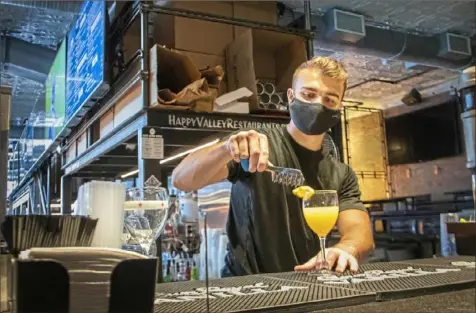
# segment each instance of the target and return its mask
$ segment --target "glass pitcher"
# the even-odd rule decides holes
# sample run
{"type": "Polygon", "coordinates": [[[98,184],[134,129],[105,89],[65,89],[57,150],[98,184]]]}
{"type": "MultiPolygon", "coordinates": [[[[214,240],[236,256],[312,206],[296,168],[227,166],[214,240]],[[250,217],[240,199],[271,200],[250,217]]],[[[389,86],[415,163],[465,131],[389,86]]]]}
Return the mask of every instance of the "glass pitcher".
{"type": "Polygon", "coordinates": [[[165,188],[161,187],[161,184],[155,176],[151,176],[144,184],[144,188],[131,188],[126,190],[126,195],[124,219],[124,229],[122,239],[123,249],[135,251],[152,257],[156,257],[157,249],[155,242],[157,238],[161,235],[163,231],[170,212],[169,205],[169,197],[165,188]]]}

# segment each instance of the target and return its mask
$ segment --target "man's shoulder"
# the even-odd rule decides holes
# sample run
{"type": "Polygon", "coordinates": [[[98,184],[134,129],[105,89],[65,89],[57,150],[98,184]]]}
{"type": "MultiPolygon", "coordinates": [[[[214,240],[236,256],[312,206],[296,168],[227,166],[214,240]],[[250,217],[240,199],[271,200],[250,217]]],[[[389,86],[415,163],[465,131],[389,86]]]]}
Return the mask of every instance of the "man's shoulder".
{"type": "Polygon", "coordinates": [[[265,135],[270,136],[281,136],[284,134],[283,132],[285,128],[280,126],[275,126],[277,127],[272,127],[252,128],[246,128],[240,129],[232,133],[234,133],[234,134],[245,131],[252,131],[252,130],[265,135]]]}
{"type": "Polygon", "coordinates": [[[268,142],[271,147],[275,147],[276,145],[280,145],[283,140],[285,139],[284,134],[284,127],[264,127],[262,128],[257,128],[253,129],[253,130],[266,136],[268,140],[268,142]]]}
{"type": "Polygon", "coordinates": [[[337,179],[340,185],[346,180],[348,176],[352,171],[351,167],[347,164],[339,160],[334,156],[330,154],[324,154],[323,159],[323,167],[324,171],[329,175],[329,179],[337,179]]]}
{"type": "Polygon", "coordinates": [[[251,128],[244,128],[234,131],[230,133],[222,139],[225,139],[233,135],[236,135],[241,132],[245,132],[254,131],[256,132],[267,136],[269,141],[271,142],[283,138],[283,129],[285,128],[281,127],[277,126],[278,127],[273,127],[251,128]]]}
{"type": "Polygon", "coordinates": [[[282,136],[283,134],[284,127],[279,127],[279,126],[277,127],[265,127],[257,129],[255,129],[256,131],[264,134],[270,136],[282,136]]]}
{"type": "Polygon", "coordinates": [[[323,153],[323,159],[327,164],[328,165],[338,170],[348,171],[350,168],[351,167],[347,164],[338,159],[333,155],[329,153],[323,153]]]}

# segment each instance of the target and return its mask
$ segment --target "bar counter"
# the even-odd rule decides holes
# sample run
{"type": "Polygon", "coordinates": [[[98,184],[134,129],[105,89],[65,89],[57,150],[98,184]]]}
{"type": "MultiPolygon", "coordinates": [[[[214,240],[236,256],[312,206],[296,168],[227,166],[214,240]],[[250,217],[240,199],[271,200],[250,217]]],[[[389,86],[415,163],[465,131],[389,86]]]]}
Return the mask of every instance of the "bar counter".
{"type": "Polygon", "coordinates": [[[426,312],[475,312],[476,288],[475,257],[452,257],[414,260],[402,262],[395,262],[363,264],[357,274],[327,275],[312,273],[286,273],[264,274],[213,280],[209,281],[209,293],[207,298],[205,282],[201,281],[170,283],[157,285],[154,313],[188,313],[211,312],[215,313],[248,312],[282,312],[286,311],[312,313],[322,312],[329,313],[340,313],[407,312],[411,313],[426,312]]]}
{"type": "Polygon", "coordinates": [[[444,313],[448,312],[461,313],[472,313],[476,312],[476,289],[474,288],[459,291],[449,292],[403,299],[383,302],[374,302],[366,304],[349,307],[343,307],[334,309],[315,311],[312,313],[377,313],[384,312],[391,313],[395,312],[402,313],[444,313]]]}

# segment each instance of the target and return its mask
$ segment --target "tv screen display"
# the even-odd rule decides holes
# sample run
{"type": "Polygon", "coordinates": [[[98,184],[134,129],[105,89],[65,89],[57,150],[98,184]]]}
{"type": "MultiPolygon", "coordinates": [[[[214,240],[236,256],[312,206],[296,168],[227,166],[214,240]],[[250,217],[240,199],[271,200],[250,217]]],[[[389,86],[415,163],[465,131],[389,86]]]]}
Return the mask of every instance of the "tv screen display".
{"type": "Polygon", "coordinates": [[[105,1],[85,1],[79,13],[79,16],[73,26],[68,36],[67,43],[67,80],[66,103],[66,118],[68,121],[78,113],[89,100],[106,87],[105,82],[106,20],[106,5],[105,1]]]}
{"type": "Polygon", "coordinates": [[[54,140],[64,123],[66,95],[66,43],[64,40],[57,53],[47,78],[45,86],[45,108],[46,122],[45,139],[54,140]]]}
{"type": "Polygon", "coordinates": [[[391,118],[386,120],[386,131],[388,155],[388,160],[390,165],[415,163],[433,160],[441,158],[459,155],[462,151],[462,143],[459,119],[459,111],[458,104],[452,101],[403,115],[391,118]]]}

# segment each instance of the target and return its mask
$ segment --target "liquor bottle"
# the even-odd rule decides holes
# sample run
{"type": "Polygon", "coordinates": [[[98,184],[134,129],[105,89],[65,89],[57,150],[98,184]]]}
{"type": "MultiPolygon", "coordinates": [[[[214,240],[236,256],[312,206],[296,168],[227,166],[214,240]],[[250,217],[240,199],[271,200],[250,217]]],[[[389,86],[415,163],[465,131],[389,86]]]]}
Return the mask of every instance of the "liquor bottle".
{"type": "Polygon", "coordinates": [[[190,265],[189,261],[186,262],[185,275],[185,280],[188,281],[191,279],[191,272],[190,265]]]}
{"type": "Polygon", "coordinates": [[[180,272],[180,265],[177,261],[176,266],[175,277],[175,281],[177,282],[182,280],[181,276],[182,276],[180,272]]]}
{"type": "Polygon", "coordinates": [[[191,271],[191,280],[198,280],[198,269],[194,260],[191,271]]]}
{"type": "Polygon", "coordinates": [[[164,282],[166,282],[164,283],[171,282],[171,261],[169,260],[168,259],[167,264],[164,278],[164,282]]]}
{"type": "Polygon", "coordinates": [[[176,280],[176,267],[175,260],[172,260],[171,266],[170,269],[170,282],[175,282],[176,280]]]}

